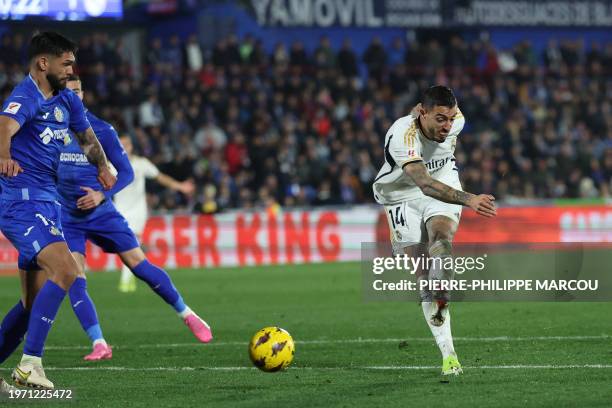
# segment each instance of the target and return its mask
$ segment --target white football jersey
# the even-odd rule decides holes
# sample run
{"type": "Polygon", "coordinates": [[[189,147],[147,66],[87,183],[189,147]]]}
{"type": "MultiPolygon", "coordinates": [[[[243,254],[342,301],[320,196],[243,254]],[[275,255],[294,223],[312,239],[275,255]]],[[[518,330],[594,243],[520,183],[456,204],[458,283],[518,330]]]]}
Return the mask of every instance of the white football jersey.
{"type": "Polygon", "coordinates": [[[373,184],[374,197],[377,202],[384,205],[391,205],[406,201],[424,197],[423,193],[410,177],[404,174],[403,169],[406,164],[418,161],[422,161],[433,178],[451,186],[457,189],[461,189],[454,154],[457,138],[465,123],[462,113],[458,111],[448,136],[443,143],[437,143],[426,138],[421,132],[417,122],[417,118],[410,115],[398,119],[387,132],[384,145],[385,161],[373,184]]]}
{"type": "Polygon", "coordinates": [[[156,178],[160,173],[157,167],[146,158],[137,156],[131,156],[130,161],[134,171],[134,181],[114,196],[114,202],[117,209],[128,221],[132,226],[132,220],[146,220],[147,216],[147,207],[145,185],[145,178],[156,178]]]}

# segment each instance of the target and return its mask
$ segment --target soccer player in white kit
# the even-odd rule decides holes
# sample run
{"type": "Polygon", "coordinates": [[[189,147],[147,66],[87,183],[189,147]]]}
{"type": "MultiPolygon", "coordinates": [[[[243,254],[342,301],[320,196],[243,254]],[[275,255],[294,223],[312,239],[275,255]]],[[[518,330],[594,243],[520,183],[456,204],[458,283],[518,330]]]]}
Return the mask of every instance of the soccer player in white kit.
{"type": "MultiPolygon", "coordinates": [[[[165,187],[178,191],[186,195],[190,195],[194,192],[195,186],[191,180],[180,182],[169,176],[160,172],[158,168],[145,157],[137,156],[133,154],[133,145],[129,136],[121,136],[120,141],[127,154],[134,171],[134,181],[114,196],[114,201],[116,209],[126,218],[130,227],[134,232],[140,242],[148,216],[148,209],[146,200],[145,179],[153,179],[165,187]]],[[[136,278],[125,264],[122,267],[119,286],[120,292],[133,292],[136,288],[136,278]]]]}
{"type": "MultiPolygon", "coordinates": [[[[454,272],[440,267],[445,264],[444,260],[452,256],[452,240],[458,226],[463,206],[468,206],[484,217],[494,217],[496,213],[493,196],[484,194],[476,195],[462,191],[454,156],[457,137],[463,128],[465,120],[458,107],[454,94],[450,88],[443,86],[433,86],[424,93],[421,104],[409,115],[398,119],[387,132],[385,139],[385,161],[373,184],[374,196],[377,202],[383,205],[388,219],[394,253],[403,253],[417,257],[426,250],[430,259],[440,258],[441,262],[433,262],[431,269],[418,272],[418,279],[441,280],[451,280],[454,272]]],[[[449,295],[447,291],[422,291],[421,304],[424,315],[443,357],[442,375],[459,375],[462,371],[454,348],[450,326],[449,295]]]]}

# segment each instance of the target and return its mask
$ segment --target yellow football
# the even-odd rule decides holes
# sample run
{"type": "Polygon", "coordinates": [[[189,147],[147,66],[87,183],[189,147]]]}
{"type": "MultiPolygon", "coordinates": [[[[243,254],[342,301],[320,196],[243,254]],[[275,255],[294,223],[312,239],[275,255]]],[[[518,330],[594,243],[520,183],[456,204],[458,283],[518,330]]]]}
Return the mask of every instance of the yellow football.
{"type": "Polygon", "coordinates": [[[288,367],[294,358],[295,348],[294,342],[290,334],[284,329],[277,327],[267,327],[258,331],[252,338],[249,345],[249,355],[251,360],[256,367],[266,372],[274,372],[282,370],[288,367]]]}

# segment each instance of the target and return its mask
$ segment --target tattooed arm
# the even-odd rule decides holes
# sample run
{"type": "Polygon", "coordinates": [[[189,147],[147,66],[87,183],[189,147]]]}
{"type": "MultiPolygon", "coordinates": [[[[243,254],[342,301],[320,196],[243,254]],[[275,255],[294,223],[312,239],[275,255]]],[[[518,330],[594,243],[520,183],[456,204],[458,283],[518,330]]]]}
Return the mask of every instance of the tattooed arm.
{"type": "Polygon", "coordinates": [[[99,168],[104,166],[108,166],[108,162],[105,154],[92,128],[91,127],[81,132],[74,132],[80,145],[89,162],[93,165],[99,168]]]}
{"type": "Polygon", "coordinates": [[[109,164],[103,149],[91,127],[81,132],[75,132],[76,137],[85,155],[90,163],[98,168],[98,180],[106,191],[111,188],[116,182],[116,178],[110,171],[109,164]]]}
{"type": "Polygon", "coordinates": [[[487,217],[492,217],[496,215],[496,210],[493,202],[495,197],[483,194],[477,195],[455,189],[437,180],[433,179],[422,162],[419,161],[406,164],[403,169],[405,174],[409,176],[421,190],[425,195],[443,202],[467,206],[473,209],[480,215],[487,217]]]}

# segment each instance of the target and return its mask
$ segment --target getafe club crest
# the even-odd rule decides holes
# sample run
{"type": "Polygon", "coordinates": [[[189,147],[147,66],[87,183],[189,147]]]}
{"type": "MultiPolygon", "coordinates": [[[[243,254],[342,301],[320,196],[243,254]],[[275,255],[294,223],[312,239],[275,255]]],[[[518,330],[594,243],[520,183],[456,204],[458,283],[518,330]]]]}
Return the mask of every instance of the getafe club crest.
{"type": "Polygon", "coordinates": [[[54,109],[54,115],[57,122],[63,122],[64,118],[64,116],[63,112],[60,108],[56,107],[54,109]]]}

